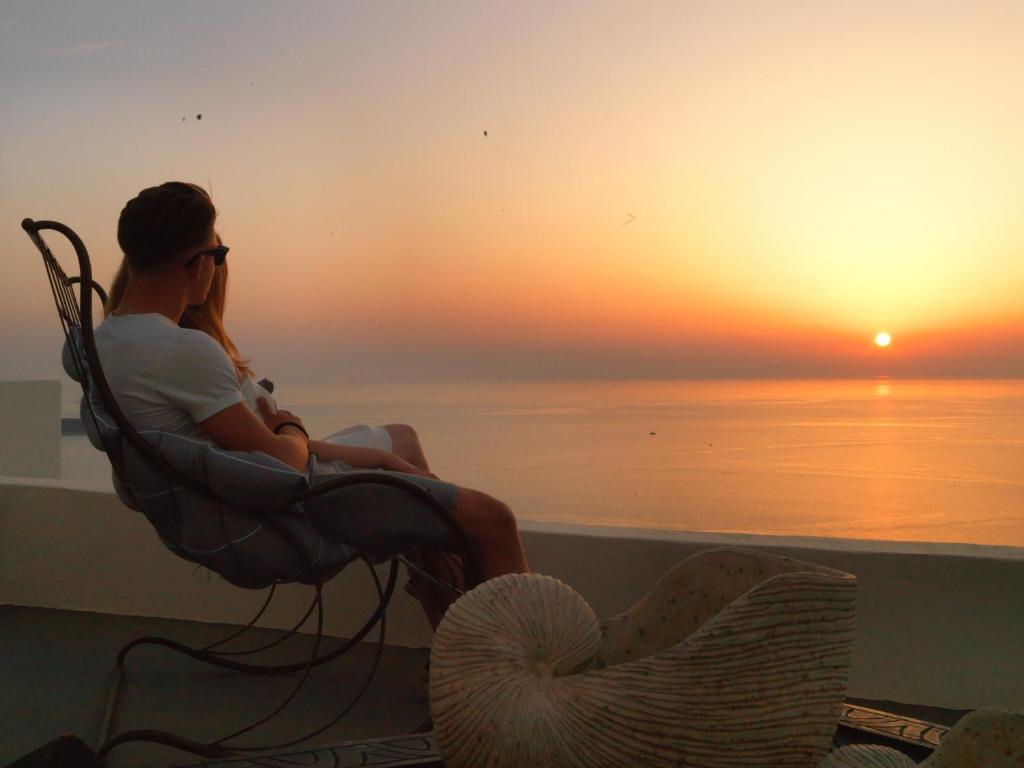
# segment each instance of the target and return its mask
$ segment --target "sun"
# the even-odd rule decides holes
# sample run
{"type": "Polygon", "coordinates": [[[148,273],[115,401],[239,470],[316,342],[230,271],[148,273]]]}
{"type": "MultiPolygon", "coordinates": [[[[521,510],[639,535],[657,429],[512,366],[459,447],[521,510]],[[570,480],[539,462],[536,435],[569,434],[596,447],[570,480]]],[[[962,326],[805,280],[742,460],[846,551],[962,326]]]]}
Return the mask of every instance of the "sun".
{"type": "Polygon", "coordinates": [[[887,332],[884,331],[877,333],[874,339],[874,343],[879,347],[884,348],[890,345],[892,340],[891,335],[887,332]]]}

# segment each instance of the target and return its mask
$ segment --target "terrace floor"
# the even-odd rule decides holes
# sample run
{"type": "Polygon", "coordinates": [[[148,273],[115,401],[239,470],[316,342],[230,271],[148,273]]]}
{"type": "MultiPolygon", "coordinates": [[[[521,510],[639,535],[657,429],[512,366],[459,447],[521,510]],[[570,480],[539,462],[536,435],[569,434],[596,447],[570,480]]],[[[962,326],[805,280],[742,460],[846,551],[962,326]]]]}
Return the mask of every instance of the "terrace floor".
{"type": "MultiPolygon", "coordinates": [[[[0,678],[5,695],[0,700],[0,765],[4,765],[64,733],[73,733],[95,748],[111,687],[116,654],[126,642],[143,635],[161,635],[198,647],[228,635],[237,628],[225,625],[2,605],[0,609],[0,678]]],[[[139,727],[165,730],[202,741],[213,741],[265,716],[289,695],[298,676],[257,676],[216,669],[163,648],[142,645],[128,656],[113,733],[139,727]]],[[[310,741],[314,744],[333,744],[351,740],[410,733],[428,717],[426,682],[422,675],[429,651],[385,646],[377,676],[363,697],[342,721],[310,741]]],[[[236,743],[257,745],[287,742],[328,722],[342,710],[363,682],[377,646],[364,642],[337,661],[313,671],[297,698],[279,715],[236,743]]],[[[110,766],[160,766],[196,763],[199,759],[165,746],[132,742],[113,749],[107,761],[110,766]]],[[[307,659],[314,637],[301,634],[262,655],[267,664],[307,659]]],[[[245,637],[255,646],[284,634],[275,630],[251,630],[245,637]]],[[[325,637],[325,644],[332,648],[339,641],[325,637]]]]}
{"type": "MultiPolygon", "coordinates": [[[[95,748],[107,702],[117,652],[127,641],[142,635],[161,635],[198,647],[230,634],[236,627],[184,621],[0,605],[0,679],[5,694],[0,700],[0,765],[5,765],[64,733],[73,733],[95,748]]],[[[207,666],[163,648],[143,646],[129,656],[113,733],[140,727],[173,732],[199,740],[213,741],[266,715],[288,696],[297,678],[244,675],[207,666]]],[[[341,722],[311,740],[310,744],[330,744],[411,733],[428,717],[426,682],[422,673],[429,651],[385,646],[378,675],[361,700],[341,722]]],[[[375,650],[374,643],[363,643],[334,663],[315,670],[301,692],[283,713],[236,743],[257,745],[286,742],[325,724],[344,708],[365,677],[375,650]]],[[[117,747],[106,760],[110,768],[190,765],[200,759],[161,745],[134,743],[117,747]]],[[[852,699],[854,703],[951,726],[964,712],[915,705],[852,699]]],[[[312,636],[297,636],[264,655],[269,664],[303,659],[312,647],[312,636]]],[[[282,635],[276,630],[254,630],[248,636],[253,645],[282,635]]]]}

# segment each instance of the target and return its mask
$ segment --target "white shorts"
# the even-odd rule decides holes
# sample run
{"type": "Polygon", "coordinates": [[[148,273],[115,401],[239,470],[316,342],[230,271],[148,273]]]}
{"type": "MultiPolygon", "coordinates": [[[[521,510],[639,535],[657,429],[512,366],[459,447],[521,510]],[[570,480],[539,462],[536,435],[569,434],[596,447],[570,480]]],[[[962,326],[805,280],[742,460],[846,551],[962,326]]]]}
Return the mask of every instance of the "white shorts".
{"type": "Polygon", "coordinates": [[[393,447],[391,437],[387,430],[380,426],[362,424],[349,427],[323,438],[324,442],[345,446],[377,448],[392,453],[393,447]]]}
{"type": "MultiPolygon", "coordinates": [[[[411,474],[375,469],[358,469],[337,458],[336,460],[316,463],[313,474],[317,476],[331,476],[346,472],[379,473],[403,478],[424,488],[440,501],[451,511],[456,509],[460,489],[457,485],[440,480],[411,474]]],[[[390,434],[382,427],[362,424],[352,426],[324,438],[324,442],[340,445],[377,448],[392,452],[393,446],[390,434]]],[[[377,489],[382,489],[385,494],[390,490],[378,485],[377,489]]]]}

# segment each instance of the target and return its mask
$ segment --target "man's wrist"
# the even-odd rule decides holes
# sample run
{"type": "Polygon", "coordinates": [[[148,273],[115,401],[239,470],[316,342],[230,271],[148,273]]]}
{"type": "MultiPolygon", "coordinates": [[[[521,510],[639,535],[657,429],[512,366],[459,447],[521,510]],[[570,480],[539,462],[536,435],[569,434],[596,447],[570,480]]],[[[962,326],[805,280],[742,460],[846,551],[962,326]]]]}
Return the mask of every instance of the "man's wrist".
{"type": "Polygon", "coordinates": [[[287,434],[289,434],[303,437],[308,445],[310,438],[308,433],[302,425],[293,421],[286,421],[276,426],[273,430],[275,434],[280,434],[287,430],[288,430],[287,434]]]}

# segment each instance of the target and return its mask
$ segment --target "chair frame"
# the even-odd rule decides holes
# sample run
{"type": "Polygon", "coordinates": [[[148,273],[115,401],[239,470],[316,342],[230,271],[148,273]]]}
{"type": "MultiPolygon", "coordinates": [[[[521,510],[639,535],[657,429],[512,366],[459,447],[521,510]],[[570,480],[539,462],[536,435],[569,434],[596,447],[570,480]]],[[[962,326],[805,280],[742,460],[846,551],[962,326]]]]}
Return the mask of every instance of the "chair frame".
{"type": "MultiPolygon", "coordinates": [[[[360,554],[373,578],[378,597],[378,607],[357,633],[336,649],[319,656],[323,617],[322,581],[317,580],[314,599],[303,617],[286,635],[269,644],[244,651],[214,651],[254,627],[271,602],[278,582],[270,586],[266,600],[254,618],[245,626],[225,638],[202,648],[193,648],[163,637],[140,637],[126,644],[119,652],[97,749],[101,758],[114,747],[130,741],[154,741],[206,757],[219,758],[295,745],[314,737],[339,721],[361,696],[373,679],[384,642],[386,609],[393,594],[400,562],[423,578],[459,596],[462,590],[435,577],[401,555],[391,556],[387,582],[383,588],[366,552],[360,554]],[[302,673],[301,679],[286,700],[270,714],[255,723],[213,743],[202,743],[162,731],[132,730],[107,738],[116,712],[126,655],[132,648],[145,644],[162,646],[209,664],[245,673],[275,675],[302,673]],[[227,746],[223,743],[253,729],[280,713],[295,696],[313,668],[335,660],[364,639],[379,624],[376,658],[366,679],[352,701],[335,719],[313,732],[287,743],[254,747],[227,746]],[[312,655],[304,661],[281,665],[247,663],[225,658],[262,652],[294,636],[316,608],[319,619],[312,655]]],[[[97,352],[93,328],[92,295],[97,294],[104,305],[108,301],[104,289],[93,279],[90,257],[82,240],[72,229],[57,221],[36,221],[26,218],[21,225],[42,255],[58,315],[86,400],[90,404],[89,381],[124,438],[150,463],[175,482],[216,501],[222,501],[211,490],[182,475],[139,435],[120,409],[106,379],[97,352]],[[47,230],[62,234],[71,244],[78,259],[79,274],[69,279],[40,233],[47,230]],[[81,337],[85,360],[81,359],[79,349],[72,339],[76,328],[81,337]],[[76,301],[74,285],[80,287],[76,301]]],[[[364,483],[383,484],[399,488],[426,502],[451,530],[464,571],[466,589],[481,583],[480,571],[466,535],[445,505],[420,486],[401,477],[367,472],[352,472],[310,487],[291,501],[300,502],[346,486],[364,483]]],[[[119,472],[116,462],[110,462],[114,471],[119,472]]],[[[273,519],[267,516],[266,523],[273,525],[273,519]]]]}

